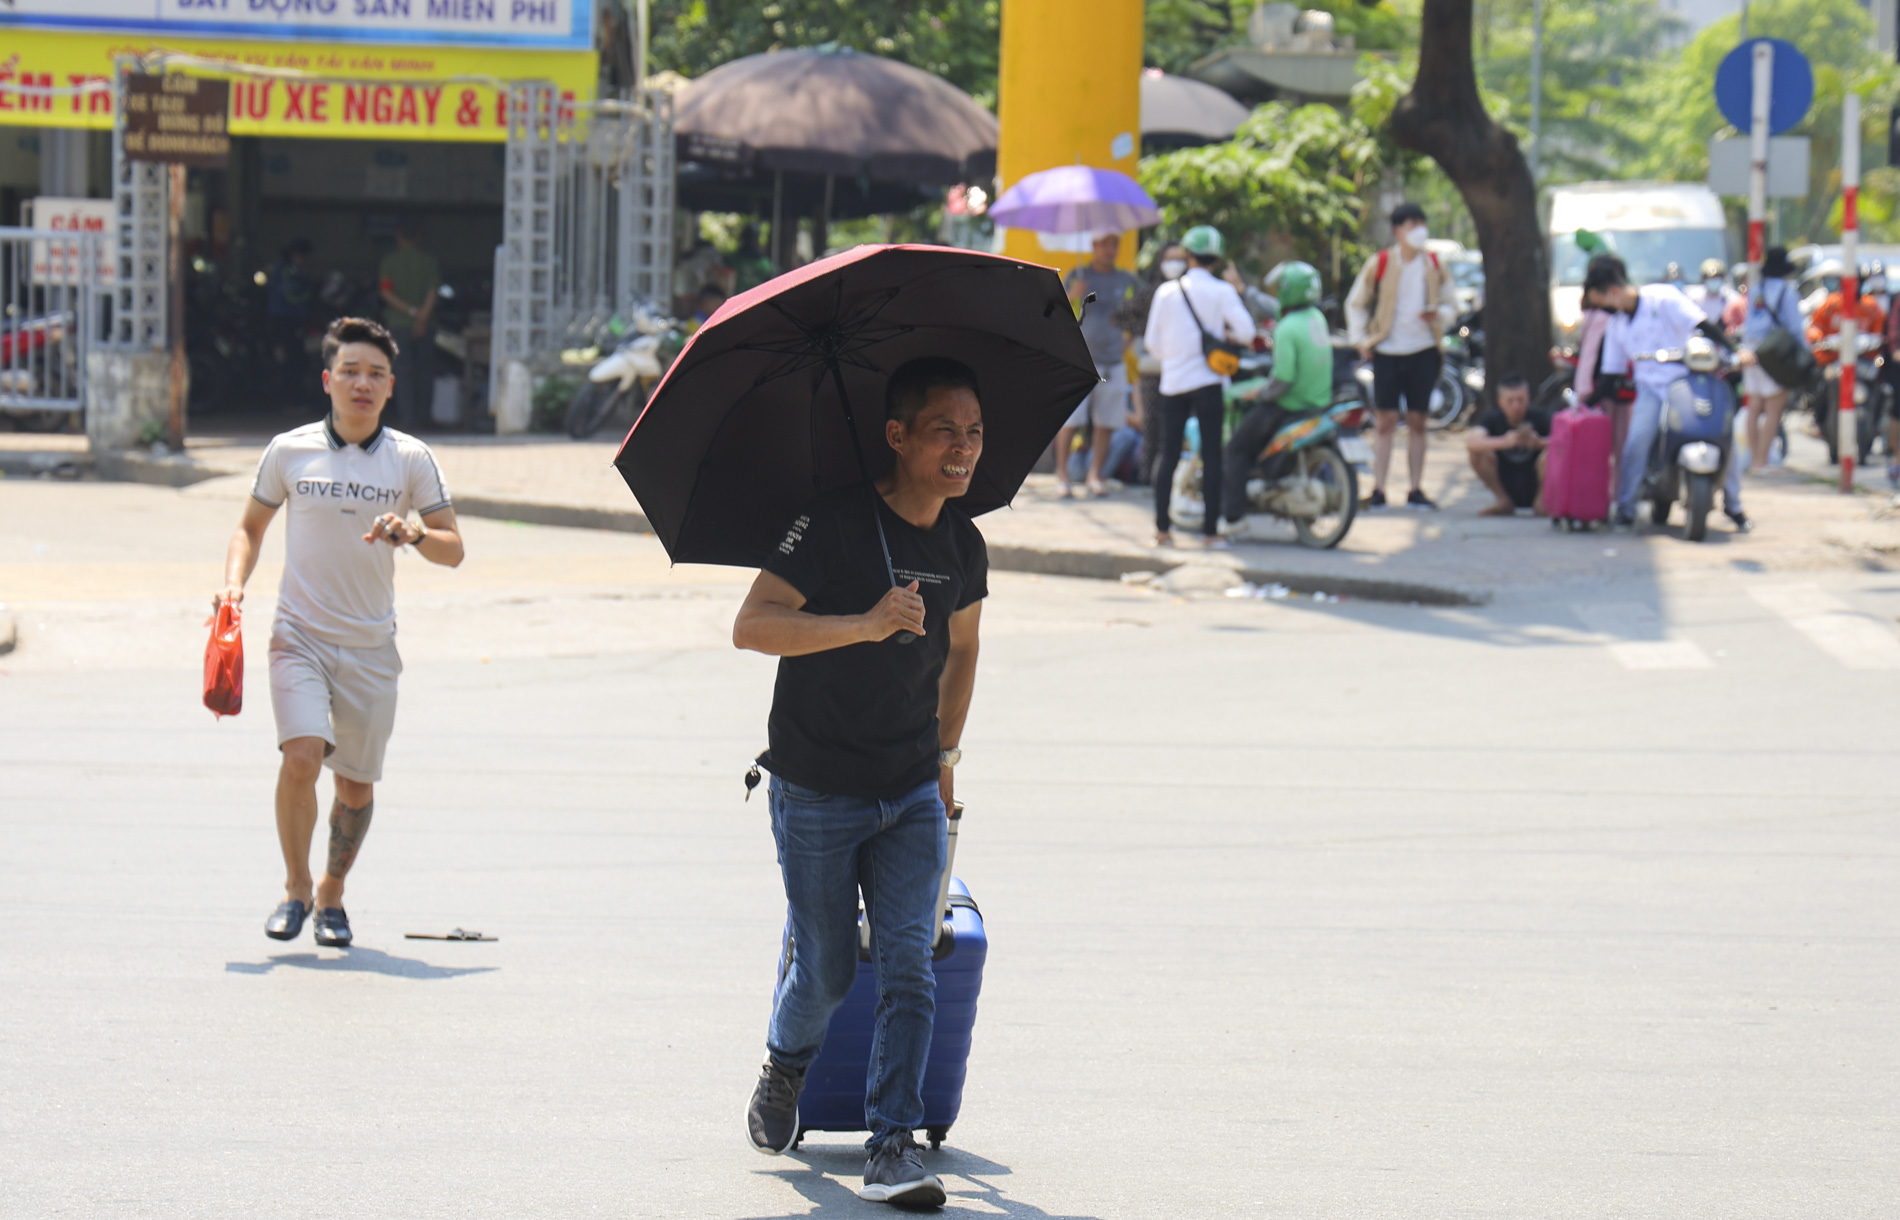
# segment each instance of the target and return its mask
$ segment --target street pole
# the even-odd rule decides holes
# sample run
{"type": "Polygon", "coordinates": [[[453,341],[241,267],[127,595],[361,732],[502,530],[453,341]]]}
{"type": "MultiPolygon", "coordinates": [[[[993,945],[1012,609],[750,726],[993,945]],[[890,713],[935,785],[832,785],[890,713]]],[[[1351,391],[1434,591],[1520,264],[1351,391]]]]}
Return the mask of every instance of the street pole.
{"type": "Polygon", "coordinates": [[[633,96],[637,99],[645,85],[649,47],[649,0],[637,0],[635,7],[636,28],[634,32],[633,96]]]}
{"type": "Polygon", "coordinates": [[[1740,39],[1743,43],[1750,39],[1748,15],[1749,0],[1741,0],[1740,11],[1740,39]]]}
{"type": "Polygon", "coordinates": [[[1842,320],[1839,332],[1840,400],[1835,429],[1840,472],[1840,492],[1852,494],[1854,486],[1854,468],[1858,453],[1855,402],[1855,379],[1858,357],[1858,235],[1857,202],[1860,171],[1860,98],[1850,91],[1844,98],[1841,165],[1843,215],[1841,232],[1843,272],[1841,282],[1842,320]]]}
{"type": "Polygon", "coordinates": [[[1760,301],[1760,270],[1763,257],[1767,167],[1774,51],[1772,43],[1764,41],[1754,45],[1751,111],[1751,159],[1748,228],[1749,293],[1751,301],[1760,301]]]}
{"type": "Polygon", "coordinates": [[[1533,43],[1531,52],[1530,145],[1529,168],[1534,184],[1539,177],[1541,158],[1541,110],[1544,28],[1544,0],[1535,0],[1533,23],[1533,43]]]}
{"type": "Polygon", "coordinates": [[[185,347],[186,265],[183,246],[182,225],[187,181],[186,166],[175,162],[168,167],[168,201],[167,250],[170,274],[168,320],[169,358],[169,412],[166,443],[175,452],[182,453],[185,449],[188,367],[185,347]]]}

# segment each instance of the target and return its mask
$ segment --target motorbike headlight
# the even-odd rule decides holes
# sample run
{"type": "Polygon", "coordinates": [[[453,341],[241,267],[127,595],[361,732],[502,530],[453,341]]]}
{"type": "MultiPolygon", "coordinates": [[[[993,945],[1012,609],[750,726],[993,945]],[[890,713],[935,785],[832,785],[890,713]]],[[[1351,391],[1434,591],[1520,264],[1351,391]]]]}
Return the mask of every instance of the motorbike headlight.
{"type": "Polygon", "coordinates": [[[1480,391],[1484,388],[1485,380],[1485,375],[1482,368],[1473,367],[1465,370],[1463,377],[1465,385],[1470,389],[1480,391]]]}
{"type": "Polygon", "coordinates": [[[1678,460],[1685,469],[1698,474],[1714,474],[1719,467],[1721,460],[1721,451],[1717,445],[1707,442],[1693,442],[1683,446],[1679,452],[1678,460]]]}

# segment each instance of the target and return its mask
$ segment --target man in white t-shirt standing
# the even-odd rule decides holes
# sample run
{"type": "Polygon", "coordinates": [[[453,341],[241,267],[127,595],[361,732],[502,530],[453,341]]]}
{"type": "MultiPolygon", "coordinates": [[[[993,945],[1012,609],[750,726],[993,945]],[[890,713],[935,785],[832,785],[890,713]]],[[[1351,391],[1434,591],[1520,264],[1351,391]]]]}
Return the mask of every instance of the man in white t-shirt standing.
{"type": "Polygon", "coordinates": [[[1455,315],[1448,274],[1426,247],[1429,235],[1425,214],[1417,204],[1403,203],[1390,214],[1396,243],[1370,259],[1357,277],[1345,305],[1350,339],[1363,358],[1373,361],[1375,422],[1374,451],[1374,488],[1365,505],[1374,509],[1386,507],[1385,489],[1402,399],[1408,431],[1409,508],[1430,511],[1438,507],[1422,491],[1430,400],[1442,368],[1440,338],[1455,315]]]}
{"type": "Polygon", "coordinates": [[[1203,225],[1190,228],[1180,243],[1194,263],[1180,278],[1162,284],[1152,299],[1143,344],[1162,364],[1159,384],[1162,445],[1153,480],[1158,547],[1173,546],[1169,505],[1173,474],[1182,452],[1186,422],[1191,416],[1199,421],[1203,461],[1204,545],[1213,550],[1230,546],[1226,535],[1245,530],[1245,521],[1223,526],[1220,514],[1225,412],[1222,391],[1231,379],[1210,367],[1204,337],[1246,348],[1255,334],[1255,324],[1236,289],[1212,273],[1223,260],[1223,239],[1215,228],[1203,225]]]}
{"type": "Polygon", "coordinates": [[[266,923],[268,937],[292,941],[314,909],[317,944],[347,948],[353,937],[342,903],[344,883],[372,819],[374,783],[380,779],[386,743],[393,727],[401,662],[395,644],[393,585],[396,548],[413,545],[426,560],[454,568],[465,556],[448,491],[430,449],[419,440],[379,424],[392,392],[397,346],[381,324],[348,316],[331,323],[323,342],[323,384],[333,406],[327,418],[275,437],[260,462],[250,501],[228,548],[225,586],[213,602],[241,603],[267,528],[279,509],[288,507],[285,563],[269,650],[271,697],[282,758],[276,793],[276,822],[287,869],[284,900],[266,923]],[[326,764],[335,776],[328,859],[322,880],[313,885],[309,857],[317,816],[317,780],[326,764]]]}

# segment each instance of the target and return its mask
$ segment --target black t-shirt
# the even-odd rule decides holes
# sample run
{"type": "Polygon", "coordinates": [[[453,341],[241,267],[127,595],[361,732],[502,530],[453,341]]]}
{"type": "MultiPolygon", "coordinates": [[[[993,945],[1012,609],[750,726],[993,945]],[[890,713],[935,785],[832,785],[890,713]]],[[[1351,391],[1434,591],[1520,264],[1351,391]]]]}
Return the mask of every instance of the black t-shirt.
{"type": "MultiPolygon", "coordinates": [[[[1502,437],[1514,430],[1501,408],[1493,406],[1478,418],[1477,425],[1493,438],[1502,437]]],[[[1534,469],[1538,451],[1525,447],[1515,447],[1496,451],[1501,464],[1525,464],[1534,469]]],[[[1528,410],[1523,421],[1529,423],[1537,435],[1547,439],[1550,434],[1551,426],[1548,414],[1534,410],[1528,410]]]]}
{"type": "Polygon", "coordinates": [[[806,599],[804,613],[840,615],[868,612],[890,587],[873,513],[880,513],[898,583],[917,581],[925,606],[925,634],[906,646],[892,638],[781,660],[769,722],[768,769],[792,783],[829,794],[891,800],[937,776],[939,680],[949,651],[949,615],[987,597],[987,550],[980,532],[954,502],[947,502],[933,529],[918,529],[891,510],[878,495],[861,485],[821,497],[796,519],[763,568],[792,584],[806,599]]]}
{"type": "MultiPolygon", "coordinates": [[[[1538,488],[1537,461],[1540,451],[1527,447],[1513,447],[1496,451],[1499,479],[1519,507],[1529,507],[1534,503],[1538,488]]],[[[1477,419],[1477,425],[1493,438],[1504,436],[1514,430],[1500,407],[1493,406],[1477,419]]],[[[1550,418],[1548,413],[1528,409],[1524,418],[1538,436],[1548,439],[1550,432],[1550,418]]]]}

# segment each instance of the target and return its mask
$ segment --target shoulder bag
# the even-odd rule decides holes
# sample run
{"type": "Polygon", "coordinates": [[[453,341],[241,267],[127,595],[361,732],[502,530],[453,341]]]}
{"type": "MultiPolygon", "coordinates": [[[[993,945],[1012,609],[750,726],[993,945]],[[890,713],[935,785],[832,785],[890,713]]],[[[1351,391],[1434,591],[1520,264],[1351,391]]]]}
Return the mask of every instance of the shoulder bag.
{"type": "Polygon", "coordinates": [[[1240,347],[1208,332],[1194,308],[1184,279],[1180,282],[1180,295],[1201,334],[1203,355],[1210,370],[1223,377],[1231,377],[1238,371],[1240,363],[1240,347]]]}
{"type": "MultiPolygon", "coordinates": [[[[1771,321],[1769,330],[1756,344],[1754,350],[1758,365],[1772,380],[1785,389],[1798,389],[1810,383],[1818,372],[1818,365],[1811,351],[1794,334],[1774,320],[1776,316],[1766,308],[1765,300],[1769,287],[1765,282],[1750,307],[1767,314],[1771,321]]],[[[1784,303],[1789,289],[1787,281],[1778,281],[1782,286],[1784,303]]]]}

